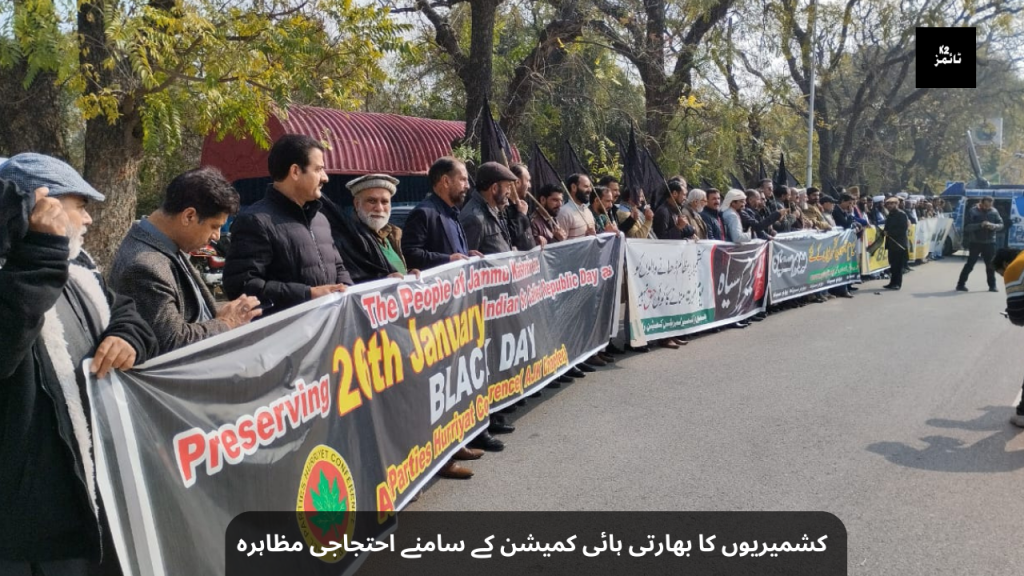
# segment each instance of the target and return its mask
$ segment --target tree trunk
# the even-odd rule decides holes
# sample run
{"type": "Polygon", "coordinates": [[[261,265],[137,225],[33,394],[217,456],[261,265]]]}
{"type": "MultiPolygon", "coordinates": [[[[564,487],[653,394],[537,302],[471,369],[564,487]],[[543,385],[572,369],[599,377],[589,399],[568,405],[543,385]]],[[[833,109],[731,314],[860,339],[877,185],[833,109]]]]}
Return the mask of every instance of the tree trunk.
{"type": "Polygon", "coordinates": [[[493,78],[493,57],[494,35],[497,7],[501,0],[471,0],[472,13],[471,22],[471,36],[470,49],[466,64],[459,72],[466,94],[465,120],[466,121],[466,140],[475,144],[478,140],[479,131],[477,123],[485,98],[490,95],[493,78]]]}
{"type": "Polygon", "coordinates": [[[522,121],[525,110],[537,88],[545,81],[549,69],[561,63],[565,57],[565,50],[562,46],[582,35],[583,25],[583,17],[573,2],[563,6],[559,17],[548,24],[540,35],[538,43],[530,53],[516,68],[508,90],[507,104],[501,112],[500,125],[507,134],[512,134],[522,121]]]}
{"type": "Polygon", "coordinates": [[[55,73],[40,72],[26,89],[23,85],[28,67],[22,61],[9,68],[0,69],[0,115],[0,155],[9,156],[24,152],[36,152],[68,160],[60,97],[60,90],[55,73]]]}
{"type": "MultiPolygon", "coordinates": [[[[86,247],[103,270],[108,268],[135,215],[139,169],[143,160],[142,129],[139,111],[132,96],[122,96],[118,106],[118,117],[112,122],[102,115],[89,119],[86,124],[84,178],[106,197],[105,202],[91,205],[89,209],[94,221],[86,238],[86,247]]],[[[104,31],[105,25],[101,0],[94,3],[84,2],[80,5],[78,16],[78,30],[81,41],[80,62],[84,69],[95,71],[97,77],[87,84],[86,94],[96,94],[99,86],[119,85],[129,87],[135,84],[132,79],[115,76],[120,66],[110,70],[102,64],[109,54],[104,31]]]]}
{"type": "Polygon", "coordinates": [[[138,124],[137,114],[122,116],[117,123],[109,124],[103,116],[87,121],[85,141],[86,148],[84,178],[107,197],[105,202],[90,204],[89,211],[94,221],[87,236],[86,247],[103,270],[108,269],[115,253],[135,217],[139,171],[143,158],[142,140],[134,133],[138,124]]]}
{"type": "Polygon", "coordinates": [[[650,149],[655,158],[659,156],[668,131],[669,125],[679,108],[679,92],[662,74],[660,80],[644,78],[645,96],[645,109],[646,131],[649,136],[650,149]]]}

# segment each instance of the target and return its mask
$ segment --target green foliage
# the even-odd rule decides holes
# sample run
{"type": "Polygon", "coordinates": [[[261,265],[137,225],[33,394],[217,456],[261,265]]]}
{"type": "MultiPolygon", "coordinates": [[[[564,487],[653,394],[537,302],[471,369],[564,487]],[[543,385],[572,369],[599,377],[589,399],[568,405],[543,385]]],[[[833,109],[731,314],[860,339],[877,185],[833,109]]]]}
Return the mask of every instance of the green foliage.
{"type": "Polygon", "coordinates": [[[591,139],[592,146],[583,150],[582,154],[584,161],[590,168],[595,175],[611,175],[621,180],[623,167],[616,145],[608,137],[601,135],[594,135],[591,139]]]}
{"type": "Polygon", "coordinates": [[[454,157],[464,162],[479,165],[481,161],[481,153],[479,147],[470,145],[463,143],[461,143],[453,148],[451,154],[454,157]]]}
{"type": "Polygon", "coordinates": [[[317,514],[311,518],[311,522],[320,529],[325,536],[336,530],[339,541],[343,536],[342,527],[347,509],[347,497],[341,498],[338,479],[328,482],[325,473],[321,470],[317,490],[311,490],[311,494],[314,508],[317,510],[317,514]]]}
{"type": "MultiPolygon", "coordinates": [[[[98,0],[105,20],[105,47],[109,55],[99,71],[78,63],[77,35],[60,32],[75,24],[77,5],[62,8],[47,0],[20,0],[10,9],[0,3],[0,21],[8,24],[0,45],[0,66],[25,59],[30,65],[26,83],[40,70],[58,70],[70,90],[77,95],[77,105],[86,119],[100,116],[114,122],[127,106],[140,107],[144,145],[150,154],[179,148],[186,128],[195,132],[252,137],[260,146],[269,147],[266,121],[270,115],[285,112],[291,104],[317,104],[350,109],[358,106],[387,76],[382,63],[388,53],[405,57],[414,49],[403,37],[410,27],[392,20],[387,9],[371,3],[356,3],[349,0],[311,0],[303,3],[275,2],[242,8],[208,0],[174,2],[168,10],[151,3],[130,5],[108,0],[98,0]],[[103,71],[117,71],[117,81],[105,83],[103,71]]],[[[83,51],[91,49],[81,38],[83,51]]]]}

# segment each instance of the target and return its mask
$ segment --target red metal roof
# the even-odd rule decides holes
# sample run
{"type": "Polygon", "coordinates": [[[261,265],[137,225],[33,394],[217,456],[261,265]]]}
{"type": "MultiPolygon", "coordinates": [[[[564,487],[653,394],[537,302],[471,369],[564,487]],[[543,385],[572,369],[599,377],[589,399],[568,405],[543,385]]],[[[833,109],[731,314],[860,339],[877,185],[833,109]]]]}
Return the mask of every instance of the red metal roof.
{"type": "MultiPolygon", "coordinates": [[[[286,133],[305,134],[330,143],[330,148],[324,156],[328,174],[360,175],[371,173],[384,173],[397,176],[426,174],[431,164],[438,158],[451,153],[451,143],[464,135],[464,122],[426,119],[388,114],[355,112],[303,106],[290,108],[286,121],[274,116],[267,121],[271,142],[286,133]]],[[[218,167],[229,181],[268,176],[267,163],[268,151],[262,150],[250,139],[237,140],[230,136],[219,142],[210,134],[204,143],[200,164],[218,167]]],[[[518,151],[513,151],[514,161],[518,161],[518,151]]]]}

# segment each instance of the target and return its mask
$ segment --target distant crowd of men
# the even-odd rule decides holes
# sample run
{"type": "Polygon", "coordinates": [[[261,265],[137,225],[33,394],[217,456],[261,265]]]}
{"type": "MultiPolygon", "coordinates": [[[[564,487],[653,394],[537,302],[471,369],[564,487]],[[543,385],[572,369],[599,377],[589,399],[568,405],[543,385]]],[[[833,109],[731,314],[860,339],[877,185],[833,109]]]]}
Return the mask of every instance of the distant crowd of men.
{"type": "MultiPolygon", "coordinates": [[[[482,255],[529,249],[598,233],[622,233],[631,238],[746,242],[798,230],[862,229],[884,222],[894,268],[889,287],[899,289],[906,256],[908,222],[941,209],[941,205],[908,205],[906,197],[862,198],[854,186],[832,198],[814,187],[793,189],[763,179],[755,190],[691,189],[683,177],[670,178],[653,207],[641,193],[625,195],[616,177],[604,176],[595,183],[584,173],[533,190],[527,166],[485,163],[476,168],[474,193],[465,163],[450,157],[439,158],[427,172],[432,192],[412,211],[401,230],[389,220],[398,180],[386,174],[369,174],[346,183],[353,203],[351,214],[320,193],[328,179],[322,145],[306,135],[284,135],[273,144],[267,163],[272,182],[263,198],[239,214],[239,195],[217,170],[205,167],[179,174],[167,187],[159,209],[130,227],[104,280],[82,245],[91,220],[88,205],[106,199],[65,162],[38,154],[21,154],[0,165],[3,217],[0,320],[6,344],[0,348],[0,410],[3,420],[0,496],[7,505],[0,521],[0,574],[117,574],[110,534],[96,486],[83,360],[92,357],[91,370],[100,378],[112,369],[125,370],[154,357],[356,284],[391,277],[401,278],[443,264],[482,255]],[[229,301],[219,305],[187,255],[217,238],[228,219],[235,215],[222,285],[229,301]]],[[[516,429],[497,413],[486,431],[454,455],[439,473],[446,478],[470,478],[473,472],[458,463],[505,447],[494,435],[516,429]]],[[[614,361],[624,351],[610,342],[608,348],[566,371],[552,386],[572,381],[614,361]]],[[[850,296],[854,287],[844,286],[785,306],[850,296]]],[[[679,349],[687,340],[667,337],[657,345],[679,349]]]]}

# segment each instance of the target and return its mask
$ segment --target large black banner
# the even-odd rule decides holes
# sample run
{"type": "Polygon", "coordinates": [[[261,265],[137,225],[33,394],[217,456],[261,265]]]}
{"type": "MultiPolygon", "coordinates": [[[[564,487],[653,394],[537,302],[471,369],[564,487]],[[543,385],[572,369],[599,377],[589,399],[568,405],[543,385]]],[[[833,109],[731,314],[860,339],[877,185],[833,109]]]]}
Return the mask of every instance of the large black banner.
{"type": "MultiPolygon", "coordinates": [[[[326,297],[165,356],[135,370],[90,383],[100,486],[125,574],[217,574],[224,571],[224,531],[234,516],[249,511],[294,511],[297,532],[309,547],[376,535],[457,450],[487,426],[488,414],[540,389],[570,367],[606,345],[617,322],[623,243],[619,236],[605,235],[552,245],[544,249],[452,264],[424,273],[419,281],[386,280],[357,287],[345,294],[326,297]],[[377,525],[357,525],[355,511],[377,511],[377,525]]],[[[337,558],[340,574],[356,560],[337,558]]]]}

